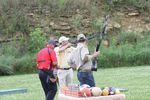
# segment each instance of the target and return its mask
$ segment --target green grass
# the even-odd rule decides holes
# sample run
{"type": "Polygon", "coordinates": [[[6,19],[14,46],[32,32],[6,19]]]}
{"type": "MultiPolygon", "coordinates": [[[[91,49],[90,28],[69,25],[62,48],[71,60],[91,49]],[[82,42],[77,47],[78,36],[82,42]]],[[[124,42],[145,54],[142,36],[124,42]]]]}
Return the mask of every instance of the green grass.
{"type": "MultiPolygon", "coordinates": [[[[113,87],[127,88],[129,92],[125,92],[126,96],[126,100],[148,100],[150,99],[149,94],[150,96],[150,66],[138,66],[136,67],[129,67],[115,68],[99,69],[98,72],[94,72],[94,76],[96,81],[96,85],[100,87],[115,86],[113,87]]],[[[6,95],[0,96],[0,100],[44,100],[44,94],[39,81],[38,76],[37,74],[29,74],[27,75],[22,75],[10,76],[6,76],[0,77],[0,90],[6,89],[23,88],[27,88],[28,90],[28,92],[23,94],[18,94],[6,95]]],[[[74,74],[74,83],[78,83],[76,76],[76,71],[74,74]]],[[[57,100],[57,96],[56,99],[57,100]]]]}

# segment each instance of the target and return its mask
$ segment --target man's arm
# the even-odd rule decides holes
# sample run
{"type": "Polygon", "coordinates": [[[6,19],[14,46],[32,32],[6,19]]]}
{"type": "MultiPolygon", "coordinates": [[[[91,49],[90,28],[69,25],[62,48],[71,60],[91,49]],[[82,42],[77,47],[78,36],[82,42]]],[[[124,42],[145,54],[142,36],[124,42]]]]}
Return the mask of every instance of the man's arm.
{"type": "Polygon", "coordinates": [[[52,63],[54,66],[57,66],[58,62],[57,64],[57,59],[56,54],[54,50],[51,50],[51,55],[50,55],[52,63]]]}
{"type": "Polygon", "coordinates": [[[100,51],[96,51],[98,52],[95,52],[91,55],[87,55],[85,56],[85,60],[92,60],[96,58],[100,53],[100,51]]]}
{"type": "MultiPolygon", "coordinates": [[[[57,68],[57,57],[56,57],[56,54],[54,50],[51,50],[51,54],[50,57],[51,57],[52,64],[55,66],[55,68],[57,68]]],[[[52,78],[50,77],[50,80],[51,82],[56,82],[57,81],[57,75],[56,76],[54,75],[55,76],[55,78],[52,78]]],[[[53,73],[53,74],[55,74],[53,73]]]]}
{"type": "Polygon", "coordinates": [[[67,48],[71,46],[71,43],[69,43],[61,47],[59,47],[59,52],[61,52],[65,50],[67,48]]]}
{"type": "Polygon", "coordinates": [[[73,68],[74,69],[77,67],[74,61],[74,56],[75,50],[74,48],[70,56],[67,61],[69,66],[73,68]]]}
{"type": "Polygon", "coordinates": [[[90,56],[88,48],[83,48],[81,51],[81,57],[84,62],[86,62],[90,60],[94,59],[98,56],[100,52],[98,51],[99,52],[95,52],[91,55],[90,56]]]}

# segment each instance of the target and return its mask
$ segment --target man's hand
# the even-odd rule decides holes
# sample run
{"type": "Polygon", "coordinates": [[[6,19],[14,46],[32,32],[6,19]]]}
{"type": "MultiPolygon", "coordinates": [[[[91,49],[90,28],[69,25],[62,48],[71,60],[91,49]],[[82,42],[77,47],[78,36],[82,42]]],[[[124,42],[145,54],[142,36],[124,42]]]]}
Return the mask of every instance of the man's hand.
{"type": "Polygon", "coordinates": [[[96,51],[98,52],[94,52],[92,56],[94,58],[96,58],[100,53],[100,51],[96,51]]]}
{"type": "Polygon", "coordinates": [[[67,44],[67,48],[71,46],[71,43],[68,42],[67,44]]]}
{"type": "Polygon", "coordinates": [[[61,52],[70,47],[71,45],[71,43],[68,43],[64,45],[59,48],[59,52],[61,52]]]}
{"type": "Polygon", "coordinates": [[[53,83],[57,81],[57,78],[50,78],[50,81],[53,83]]]}

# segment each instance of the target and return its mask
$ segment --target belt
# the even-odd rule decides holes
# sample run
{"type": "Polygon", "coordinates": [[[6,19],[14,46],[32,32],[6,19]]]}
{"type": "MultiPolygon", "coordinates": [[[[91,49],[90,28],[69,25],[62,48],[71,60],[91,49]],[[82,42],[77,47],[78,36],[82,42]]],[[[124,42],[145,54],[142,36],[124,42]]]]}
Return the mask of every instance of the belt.
{"type": "Polygon", "coordinates": [[[78,72],[92,72],[92,70],[88,70],[78,69],[78,72]]]}
{"type": "Polygon", "coordinates": [[[59,69],[64,70],[68,70],[72,68],[70,67],[68,68],[56,68],[59,69]]]}

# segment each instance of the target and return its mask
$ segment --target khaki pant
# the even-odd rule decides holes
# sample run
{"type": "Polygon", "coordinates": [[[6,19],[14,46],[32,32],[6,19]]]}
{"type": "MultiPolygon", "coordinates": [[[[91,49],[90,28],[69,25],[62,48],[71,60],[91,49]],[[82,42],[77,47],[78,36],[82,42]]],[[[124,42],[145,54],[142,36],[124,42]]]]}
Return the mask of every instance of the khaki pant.
{"type": "Polygon", "coordinates": [[[67,86],[72,83],[73,75],[73,70],[72,69],[66,70],[58,69],[57,74],[59,81],[59,87],[66,86],[67,86]]]}

